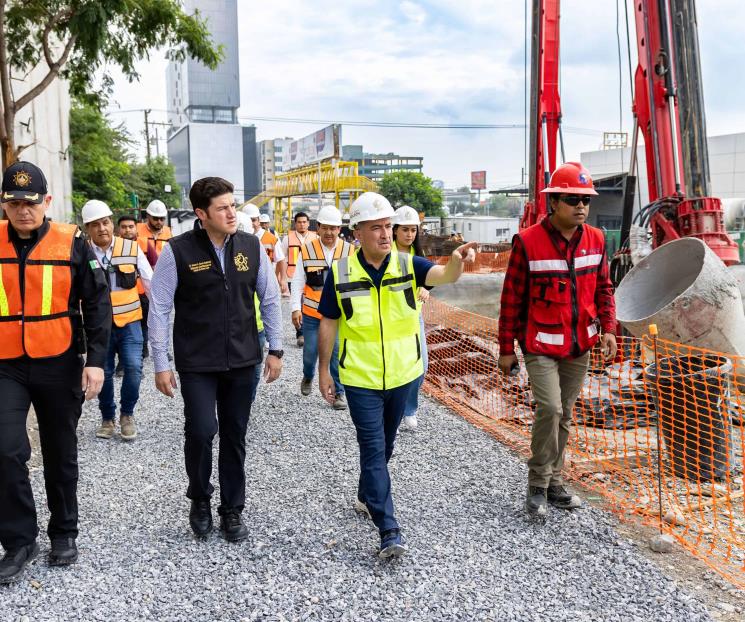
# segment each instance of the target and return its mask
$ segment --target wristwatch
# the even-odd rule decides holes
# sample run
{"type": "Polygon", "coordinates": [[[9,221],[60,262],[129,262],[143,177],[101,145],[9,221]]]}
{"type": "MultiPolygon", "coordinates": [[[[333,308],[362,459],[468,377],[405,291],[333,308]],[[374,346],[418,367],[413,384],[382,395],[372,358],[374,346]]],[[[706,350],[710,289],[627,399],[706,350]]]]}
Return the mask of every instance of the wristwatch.
{"type": "Polygon", "coordinates": [[[270,350],[269,349],[268,354],[280,359],[282,358],[284,354],[284,350],[270,350]]]}

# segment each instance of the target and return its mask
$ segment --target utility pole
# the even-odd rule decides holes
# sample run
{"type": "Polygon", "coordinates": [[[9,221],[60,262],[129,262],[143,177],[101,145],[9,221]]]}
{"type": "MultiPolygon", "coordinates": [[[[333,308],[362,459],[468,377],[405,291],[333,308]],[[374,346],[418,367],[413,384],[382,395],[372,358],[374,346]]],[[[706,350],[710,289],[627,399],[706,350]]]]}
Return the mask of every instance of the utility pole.
{"type": "Polygon", "coordinates": [[[151,109],[145,109],[144,112],[145,132],[146,154],[146,161],[149,162],[151,158],[150,138],[149,129],[149,114],[151,111],[151,109]]]}

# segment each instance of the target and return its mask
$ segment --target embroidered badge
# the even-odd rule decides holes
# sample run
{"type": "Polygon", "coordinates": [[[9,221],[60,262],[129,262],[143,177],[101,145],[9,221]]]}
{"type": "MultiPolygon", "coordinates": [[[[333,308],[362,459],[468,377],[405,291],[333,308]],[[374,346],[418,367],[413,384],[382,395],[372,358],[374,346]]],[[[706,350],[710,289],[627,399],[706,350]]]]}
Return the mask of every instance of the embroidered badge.
{"type": "Polygon", "coordinates": [[[234,260],[236,268],[239,272],[243,272],[248,271],[249,267],[247,258],[244,254],[239,252],[238,254],[234,256],[234,260]]]}
{"type": "Polygon", "coordinates": [[[21,170],[15,173],[13,180],[17,187],[24,188],[30,185],[31,181],[31,175],[25,171],[21,170]]]}
{"type": "Polygon", "coordinates": [[[191,272],[199,272],[211,269],[212,261],[203,261],[201,262],[194,263],[187,265],[191,272]]]}

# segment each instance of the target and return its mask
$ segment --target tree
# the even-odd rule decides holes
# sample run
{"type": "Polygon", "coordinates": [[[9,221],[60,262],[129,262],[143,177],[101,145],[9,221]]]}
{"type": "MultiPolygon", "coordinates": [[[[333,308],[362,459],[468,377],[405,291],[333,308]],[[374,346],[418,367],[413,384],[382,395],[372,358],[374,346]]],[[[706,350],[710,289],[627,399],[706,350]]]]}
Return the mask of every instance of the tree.
{"type": "Polygon", "coordinates": [[[127,152],[130,145],[130,139],[122,127],[112,127],[109,122],[96,107],[89,104],[76,103],[70,110],[70,152],[73,164],[72,194],[73,212],[78,214],[84,203],[91,198],[105,201],[115,211],[125,210],[129,206],[128,192],[125,181],[130,174],[127,152]]]}
{"type": "Polygon", "coordinates": [[[198,59],[210,68],[216,68],[223,56],[222,47],[214,47],[206,23],[198,14],[185,15],[178,0],[32,0],[18,1],[0,0],[0,146],[3,168],[14,162],[28,145],[15,145],[14,130],[16,114],[38,96],[58,77],[68,80],[72,96],[102,105],[112,90],[111,67],[118,67],[131,82],[139,78],[135,68],[136,61],[148,58],[153,48],[167,47],[169,59],[180,60],[188,56],[198,59]],[[21,96],[15,98],[11,80],[27,74],[38,66],[43,67],[43,77],[21,96]]]}
{"type": "Polygon", "coordinates": [[[154,199],[161,199],[169,209],[181,209],[180,186],[176,183],[174,166],[169,162],[165,156],[158,156],[145,163],[132,163],[128,182],[129,189],[137,195],[141,204],[146,203],[154,199]],[[164,192],[167,185],[171,186],[170,192],[164,192]]]}
{"type": "Polygon", "coordinates": [[[441,190],[432,186],[432,180],[421,173],[408,171],[401,171],[385,174],[379,184],[379,192],[388,199],[395,208],[404,205],[408,205],[420,212],[424,212],[426,216],[444,216],[442,207],[443,199],[441,190]]]}

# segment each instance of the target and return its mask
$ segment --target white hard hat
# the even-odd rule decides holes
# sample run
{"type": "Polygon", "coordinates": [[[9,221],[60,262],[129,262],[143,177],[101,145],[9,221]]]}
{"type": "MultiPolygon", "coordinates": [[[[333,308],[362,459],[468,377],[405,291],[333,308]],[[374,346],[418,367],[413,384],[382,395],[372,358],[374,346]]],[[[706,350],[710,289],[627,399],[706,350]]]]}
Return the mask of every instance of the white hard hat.
{"type": "Polygon", "coordinates": [[[146,209],[146,213],[154,217],[167,217],[167,209],[165,204],[160,200],[156,199],[151,201],[148,205],[146,209]]]}
{"type": "Polygon", "coordinates": [[[255,204],[249,203],[243,207],[242,211],[250,217],[248,218],[260,218],[259,208],[255,204]]]}
{"type": "Polygon", "coordinates": [[[270,221],[268,214],[262,213],[259,217],[259,221],[262,223],[269,223],[270,221]]]}
{"type": "Polygon", "coordinates": [[[325,206],[319,210],[316,219],[317,223],[320,224],[332,226],[342,226],[342,219],[340,211],[336,208],[332,206],[325,206]]]}
{"type": "Polygon", "coordinates": [[[82,218],[84,225],[108,216],[113,216],[112,211],[106,203],[100,200],[89,200],[83,205],[81,212],[82,218]]]}
{"type": "Polygon", "coordinates": [[[253,233],[253,225],[250,218],[246,213],[241,211],[237,211],[236,215],[238,223],[238,230],[243,231],[249,233],[253,233]]]}
{"type": "Polygon", "coordinates": [[[393,224],[398,225],[412,225],[416,226],[420,225],[420,220],[419,215],[415,209],[407,205],[404,205],[395,210],[395,215],[393,220],[393,224]]]}
{"type": "Polygon", "coordinates": [[[394,211],[389,201],[383,196],[374,192],[364,192],[352,203],[350,213],[350,226],[354,228],[361,222],[394,217],[394,211]]]}

